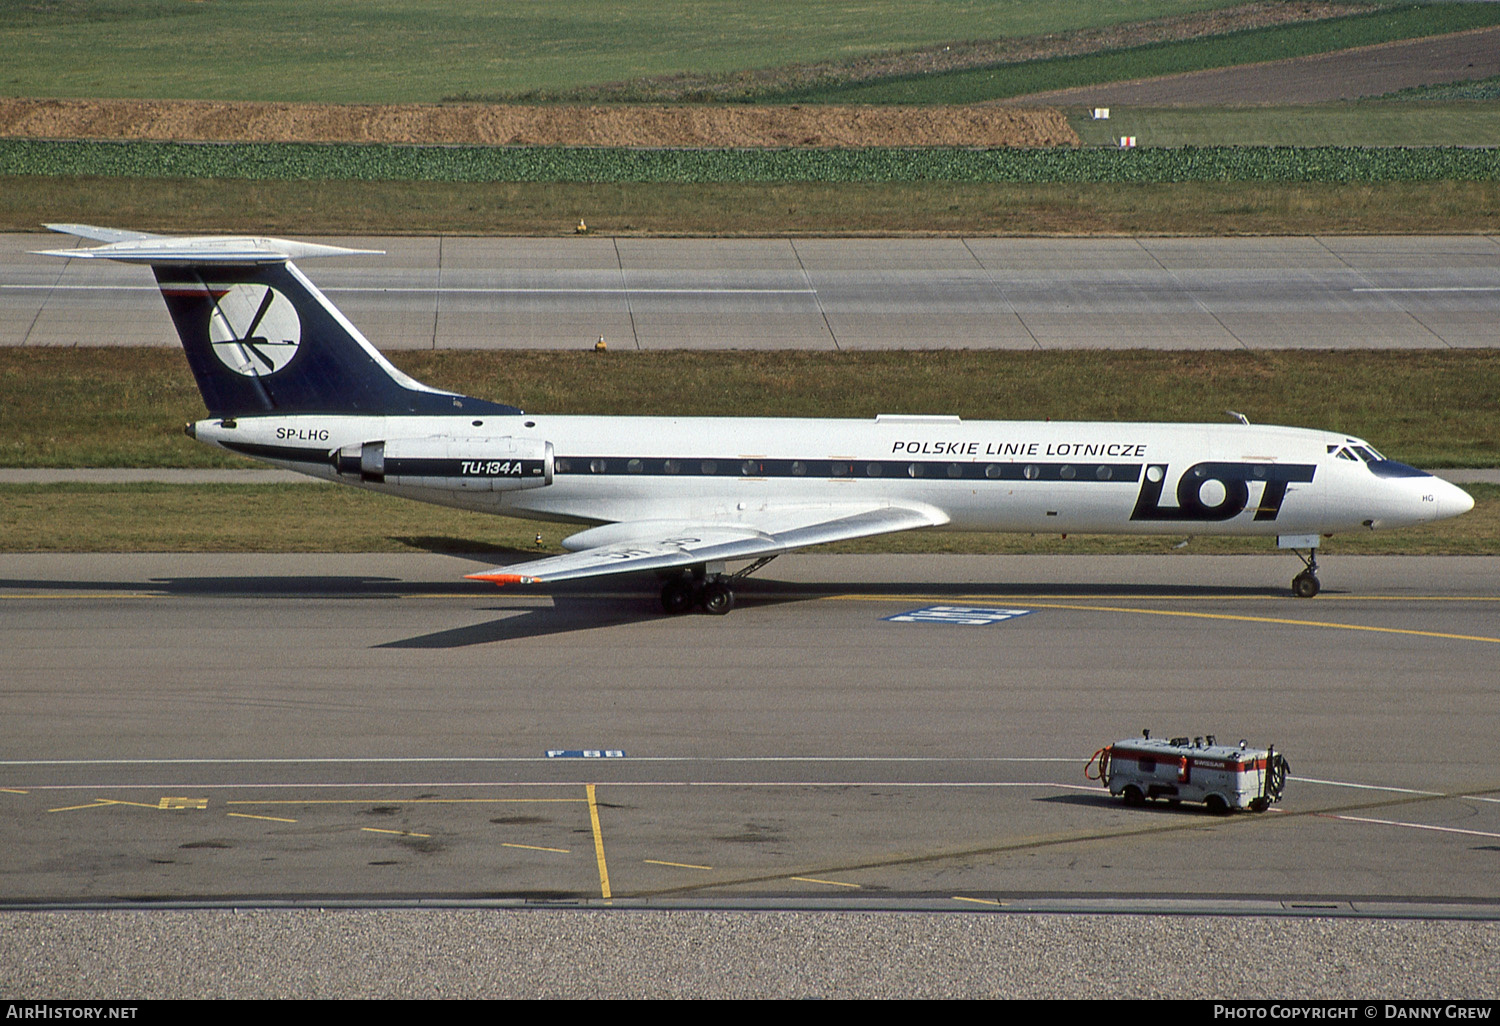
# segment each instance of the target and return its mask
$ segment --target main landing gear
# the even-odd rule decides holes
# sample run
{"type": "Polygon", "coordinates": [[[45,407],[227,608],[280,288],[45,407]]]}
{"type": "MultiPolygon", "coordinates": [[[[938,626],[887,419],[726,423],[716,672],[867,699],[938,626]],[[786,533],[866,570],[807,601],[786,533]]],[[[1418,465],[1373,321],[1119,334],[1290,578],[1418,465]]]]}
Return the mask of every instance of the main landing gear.
{"type": "Polygon", "coordinates": [[[685,575],[670,580],[664,585],[661,595],[662,608],[668,615],[676,615],[688,612],[697,604],[706,612],[715,615],[724,615],[733,609],[735,601],[733,590],[721,575],[711,580],[699,577],[685,575]]]}
{"type": "Polygon", "coordinates": [[[1321,585],[1317,575],[1316,549],[1309,549],[1307,557],[1298,557],[1303,559],[1305,569],[1294,577],[1291,583],[1292,593],[1299,598],[1310,598],[1315,596],[1319,593],[1321,585]]]}
{"type": "Polygon", "coordinates": [[[732,575],[724,574],[720,568],[710,574],[708,567],[700,565],[667,580],[661,592],[661,603],[665,614],[676,615],[687,613],[696,605],[705,612],[714,615],[725,615],[735,607],[733,583],[766,565],[775,555],[760,558],[732,575]]]}

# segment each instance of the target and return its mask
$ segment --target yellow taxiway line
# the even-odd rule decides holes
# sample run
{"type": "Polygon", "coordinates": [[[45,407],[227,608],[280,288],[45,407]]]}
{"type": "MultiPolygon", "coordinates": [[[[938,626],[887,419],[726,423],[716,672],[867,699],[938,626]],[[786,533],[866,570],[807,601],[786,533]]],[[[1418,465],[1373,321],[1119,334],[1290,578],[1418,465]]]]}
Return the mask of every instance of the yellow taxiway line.
{"type": "Polygon", "coordinates": [[[1412,629],[1290,618],[1158,609],[1078,603],[1038,602],[1021,596],[967,595],[956,596],[886,595],[855,595],[830,596],[825,600],[900,603],[934,601],[947,603],[1004,601],[1036,608],[1109,612],[1174,617],[1261,623],[1419,636],[1450,640],[1458,640],[1500,644],[1500,637],[1480,636],[1412,629]]]}

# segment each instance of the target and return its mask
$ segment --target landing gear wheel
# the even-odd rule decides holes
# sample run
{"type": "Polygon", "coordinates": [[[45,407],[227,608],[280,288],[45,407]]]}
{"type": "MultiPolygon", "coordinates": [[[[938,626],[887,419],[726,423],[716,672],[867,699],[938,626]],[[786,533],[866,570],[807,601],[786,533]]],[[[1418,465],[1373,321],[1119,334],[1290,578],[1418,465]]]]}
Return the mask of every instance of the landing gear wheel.
{"type": "Polygon", "coordinates": [[[664,586],[661,595],[662,608],[668,615],[676,615],[688,612],[693,606],[697,596],[695,582],[686,578],[678,578],[670,581],[664,586]]]}
{"type": "Polygon", "coordinates": [[[1320,583],[1316,575],[1309,570],[1298,574],[1293,578],[1291,586],[1294,596],[1301,598],[1312,598],[1320,592],[1320,583]]]}
{"type": "Polygon", "coordinates": [[[706,585],[703,590],[700,601],[705,612],[714,615],[724,615],[733,609],[735,602],[734,593],[727,583],[716,580],[706,585]]]}
{"type": "Polygon", "coordinates": [[[1291,585],[1294,596],[1300,598],[1310,598],[1315,596],[1319,593],[1321,586],[1317,576],[1318,568],[1316,556],[1316,548],[1311,548],[1303,560],[1305,569],[1294,577],[1291,585]]]}

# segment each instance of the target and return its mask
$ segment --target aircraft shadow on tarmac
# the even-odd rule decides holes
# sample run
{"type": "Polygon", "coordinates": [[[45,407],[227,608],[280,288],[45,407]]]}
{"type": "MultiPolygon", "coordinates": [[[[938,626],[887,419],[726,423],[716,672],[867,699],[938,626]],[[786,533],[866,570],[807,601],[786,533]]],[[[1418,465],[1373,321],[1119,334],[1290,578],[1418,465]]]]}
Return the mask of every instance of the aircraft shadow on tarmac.
{"type": "MultiPolygon", "coordinates": [[[[658,584],[653,578],[634,577],[617,580],[590,580],[543,590],[514,588],[512,595],[550,596],[553,604],[506,611],[509,615],[489,622],[404,639],[379,646],[389,648],[453,648],[610,627],[663,619],[658,599],[658,584]]],[[[1103,585],[921,584],[902,582],[850,585],[829,582],[793,583],[759,578],[736,581],[736,611],[727,615],[731,618],[753,609],[856,593],[916,602],[949,601],[973,604],[976,594],[1003,592],[1007,601],[1024,601],[1028,595],[1085,600],[1119,596],[1120,587],[1103,585]]],[[[1129,588],[1133,596],[1164,599],[1209,596],[1225,597],[1282,595],[1283,589],[1155,585],[1129,588]]],[[[686,617],[712,619],[699,612],[686,617]]]]}
{"type": "MultiPolygon", "coordinates": [[[[60,593],[73,592],[94,594],[103,593],[135,594],[149,592],[170,596],[237,597],[345,597],[361,599],[453,593],[457,589],[467,590],[471,582],[411,582],[397,578],[353,575],[284,575],[273,576],[167,577],[138,581],[19,579],[0,579],[0,590],[60,593]]],[[[475,594],[482,594],[488,589],[475,586],[475,594]]]]}
{"type": "MultiPolygon", "coordinates": [[[[637,575],[614,579],[597,579],[539,589],[516,586],[506,589],[505,598],[551,599],[549,604],[487,608],[503,615],[487,622],[382,643],[381,648],[456,648],[618,626],[663,618],[656,579],[637,575]]],[[[937,602],[1024,601],[1029,597],[1083,601],[1118,598],[1123,590],[1140,599],[1177,599],[1203,597],[1283,596],[1285,589],[1191,585],[1052,584],[991,582],[935,583],[925,582],[785,582],[766,577],[735,581],[737,615],[752,609],[855,593],[921,603],[937,602]]],[[[493,585],[460,579],[449,581],[410,581],[384,576],[342,575],[210,576],[153,578],[147,581],[0,579],[0,591],[119,593],[153,592],[175,598],[302,597],[361,599],[468,595],[487,600],[497,595],[493,585]]],[[[713,620],[699,612],[686,616],[713,620]]]]}

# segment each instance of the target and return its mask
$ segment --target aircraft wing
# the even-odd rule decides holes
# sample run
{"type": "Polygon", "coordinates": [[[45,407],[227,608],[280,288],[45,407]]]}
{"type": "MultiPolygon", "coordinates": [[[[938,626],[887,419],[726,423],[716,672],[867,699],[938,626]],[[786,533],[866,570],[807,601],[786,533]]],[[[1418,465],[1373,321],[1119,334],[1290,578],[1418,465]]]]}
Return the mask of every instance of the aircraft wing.
{"type": "Polygon", "coordinates": [[[670,570],[701,564],[762,558],[800,547],[925,527],[942,526],[949,518],[938,510],[919,505],[765,510],[743,520],[708,522],[657,520],[616,523],[584,531],[564,541],[566,547],[578,549],[569,554],[501,567],[466,577],[502,585],[513,583],[547,583],[630,572],[670,570]]]}

